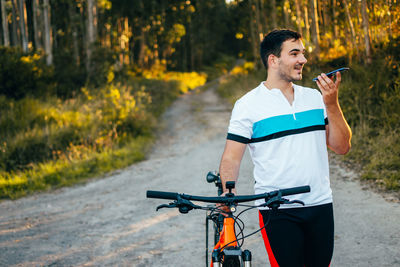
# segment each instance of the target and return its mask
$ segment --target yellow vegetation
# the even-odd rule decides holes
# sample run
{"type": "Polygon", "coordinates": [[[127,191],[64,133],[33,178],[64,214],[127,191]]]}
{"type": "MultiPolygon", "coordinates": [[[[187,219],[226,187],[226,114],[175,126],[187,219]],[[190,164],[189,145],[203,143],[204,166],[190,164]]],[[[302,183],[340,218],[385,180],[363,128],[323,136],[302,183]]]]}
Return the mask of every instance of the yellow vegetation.
{"type": "Polygon", "coordinates": [[[205,73],[189,72],[178,72],[166,71],[166,67],[165,62],[161,61],[157,61],[152,68],[147,70],[143,70],[141,74],[144,78],[149,79],[155,79],[165,81],[175,81],[179,82],[180,86],[180,91],[183,93],[187,93],[187,92],[205,84],[207,80],[207,76],[205,73]]]}
{"type": "Polygon", "coordinates": [[[230,74],[234,75],[241,74],[247,74],[252,71],[254,71],[254,63],[252,62],[246,62],[242,65],[236,66],[230,71],[230,74]]]}

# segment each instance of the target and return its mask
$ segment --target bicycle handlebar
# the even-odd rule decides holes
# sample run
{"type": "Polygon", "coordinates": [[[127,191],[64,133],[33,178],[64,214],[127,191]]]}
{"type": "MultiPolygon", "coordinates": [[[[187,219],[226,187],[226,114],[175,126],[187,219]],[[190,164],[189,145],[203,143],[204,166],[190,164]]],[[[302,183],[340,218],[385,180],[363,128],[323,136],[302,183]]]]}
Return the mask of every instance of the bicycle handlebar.
{"type": "MultiPolygon", "coordinates": [[[[212,220],[215,225],[215,230],[217,234],[215,235],[216,241],[223,235],[223,231],[229,231],[234,234],[234,238],[227,239],[225,244],[218,242],[212,255],[217,255],[217,259],[213,258],[214,263],[220,262],[220,255],[221,251],[230,251],[223,248],[233,245],[234,251],[239,251],[243,243],[239,245],[238,241],[250,236],[262,230],[265,226],[244,237],[243,231],[244,223],[238,218],[242,213],[250,209],[266,206],[275,211],[279,208],[281,204],[292,204],[296,203],[304,205],[304,202],[297,200],[289,200],[282,197],[292,195],[310,192],[310,186],[301,186],[299,187],[287,188],[261,194],[253,195],[247,195],[235,196],[230,189],[229,193],[224,196],[210,197],[182,194],[174,192],[156,191],[148,190],[146,193],[147,198],[152,198],[174,200],[173,203],[159,205],[156,209],[156,211],[162,208],[178,208],[180,213],[185,214],[194,209],[200,209],[209,211],[206,222],[206,251],[208,251],[208,220],[212,220]],[[266,203],[256,206],[251,206],[241,212],[236,216],[232,216],[236,209],[238,203],[264,199],[266,203]],[[239,239],[235,232],[235,225],[233,229],[224,227],[225,221],[224,216],[232,218],[241,230],[242,237],[239,239]],[[209,205],[205,207],[194,204],[190,200],[211,203],[220,203],[225,205],[230,209],[226,210],[217,205],[209,205]],[[221,229],[222,233],[218,234],[221,229]]],[[[222,193],[222,188],[220,180],[206,178],[208,182],[215,182],[219,188],[219,192],[222,193]]],[[[233,184],[227,185],[227,188],[234,188],[234,181],[233,184]]],[[[208,266],[208,258],[206,252],[206,266],[208,266]]],[[[219,177],[215,174],[212,178],[219,177]]]]}
{"type": "Polygon", "coordinates": [[[261,194],[253,195],[232,196],[214,197],[209,197],[181,194],[175,192],[155,191],[149,190],[146,194],[147,198],[155,198],[162,199],[177,200],[179,195],[183,199],[197,201],[212,203],[238,203],[252,201],[259,199],[271,198],[280,194],[282,196],[294,195],[297,194],[310,192],[310,186],[299,186],[301,187],[296,187],[284,189],[277,190],[270,192],[261,194]]]}
{"type": "Polygon", "coordinates": [[[163,199],[176,200],[178,195],[178,193],[172,192],[157,191],[153,191],[149,190],[148,192],[147,190],[146,197],[149,198],[154,198],[163,199]]]}
{"type": "Polygon", "coordinates": [[[280,190],[282,194],[282,196],[294,195],[296,194],[307,193],[311,191],[310,186],[302,186],[298,187],[294,187],[292,188],[282,189],[280,190]]]}

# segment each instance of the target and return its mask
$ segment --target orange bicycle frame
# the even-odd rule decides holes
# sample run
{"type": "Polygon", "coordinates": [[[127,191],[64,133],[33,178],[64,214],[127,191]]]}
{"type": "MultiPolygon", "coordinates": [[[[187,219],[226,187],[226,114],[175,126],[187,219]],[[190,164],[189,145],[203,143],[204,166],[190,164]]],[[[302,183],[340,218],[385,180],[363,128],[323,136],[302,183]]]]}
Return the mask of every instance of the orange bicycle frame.
{"type": "MultiPolygon", "coordinates": [[[[233,246],[233,247],[237,246],[237,242],[236,238],[235,229],[234,225],[235,223],[234,219],[230,217],[225,217],[224,220],[223,227],[220,233],[220,237],[218,243],[215,245],[214,250],[216,249],[223,248],[226,246],[233,246]]],[[[211,267],[213,266],[213,262],[211,258],[211,267]]]]}

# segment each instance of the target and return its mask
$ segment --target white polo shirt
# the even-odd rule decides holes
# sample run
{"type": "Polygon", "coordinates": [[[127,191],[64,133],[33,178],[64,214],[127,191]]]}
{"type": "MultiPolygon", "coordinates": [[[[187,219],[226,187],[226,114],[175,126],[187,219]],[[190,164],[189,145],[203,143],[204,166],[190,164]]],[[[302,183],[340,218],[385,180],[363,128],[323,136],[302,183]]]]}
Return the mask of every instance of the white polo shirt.
{"type": "MultiPolygon", "coordinates": [[[[327,116],[322,96],[317,90],[300,86],[294,85],[294,101],[291,105],[279,89],[267,89],[262,82],[259,86],[247,93],[235,103],[230,122],[227,139],[247,144],[254,164],[255,192],[257,194],[285,188],[307,185],[311,186],[311,192],[287,197],[289,199],[297,199],[303,201],[308,206],[322,205],[332,202],[332,192],[330,186],[328,156],[327,152],[325,127],[327,123],[327,116]]],[[[294,205],[283,205],[282,208],[297,207],[294,205]]],[[[262,204],[264,200],[258,200],[255,204],[262,204]]]]}

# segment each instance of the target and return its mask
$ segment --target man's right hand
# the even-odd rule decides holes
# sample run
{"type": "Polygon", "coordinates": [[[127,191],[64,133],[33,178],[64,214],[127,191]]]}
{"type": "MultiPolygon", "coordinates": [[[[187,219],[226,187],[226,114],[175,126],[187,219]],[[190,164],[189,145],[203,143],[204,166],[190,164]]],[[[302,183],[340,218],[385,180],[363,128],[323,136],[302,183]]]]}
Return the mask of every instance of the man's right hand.
{"type": "MultiPolygon", "coordinates": [[[[230,212],[231,214],[230,208],[223,203],[217,203],[216,205],[222,215],[226,217],[229,217],[230,212]]],[[[228,191],[227,191],[223,193],[219,196],[223,197],[230,192],[228,191]]],[[[233,188],[232,192],[235,196],[236,194],[236,189],[234,189],[233,188]]]]}

